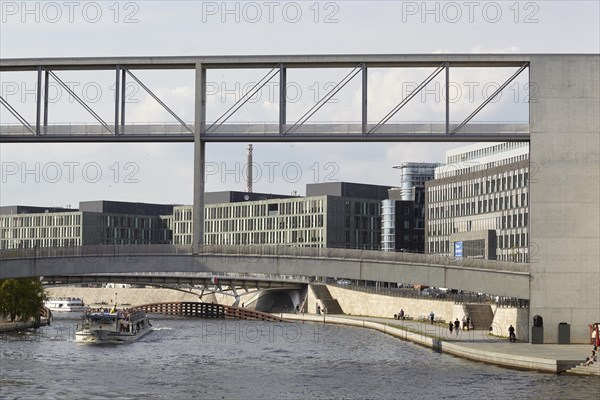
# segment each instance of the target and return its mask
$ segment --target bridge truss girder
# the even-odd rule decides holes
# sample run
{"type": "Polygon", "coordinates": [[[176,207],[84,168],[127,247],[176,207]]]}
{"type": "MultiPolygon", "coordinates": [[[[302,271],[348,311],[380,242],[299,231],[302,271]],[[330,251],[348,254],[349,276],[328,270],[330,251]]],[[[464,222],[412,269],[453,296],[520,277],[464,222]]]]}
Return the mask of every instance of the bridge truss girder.
{"type": "Polygon", "coordinates": [[[0,98],[0,103],[21,122],[19,126],[0,126],[0,142],[194,142],[196,135],[204,142],[291,141],[349,141],[484,141],[527,140],[529,135],[528,124],[467,124],[471,120],[529,65],[529,57],[524,55],[367,55],[345,56],[253,56],[231,57],[133,57],[74,59],[0,59],[0,72],[28,71],[37,73],[35,123],[29,123],[5,98],[0,98]],[[464,120],[458,124],[450,121],[450,70],[457,68],[497,68],[514,67],[519,69],[464,120]],[[367,76],[370,68],[431,68],[434,72],[398,103],[385,117],[374,124],[369,122],[367,95],[369,87],[367,76]],[[347,75],[297,121],[287,121],[286,83],[288,70],[350,68],[351,72],[347,75]],[[210,125],[206,124],[206,77],[208,70],[235,70],[270,69],[266,76],[262,79],[224,114],[210,125]],[[179,70],[194,70],[196,92],[194,102],[195,120],[193,129],[132,72],[137,70],[159,70],[173,73],[179,70]],[[58,75],[61,71],[102,71],[115,70],[114,123],[107,122],[62,82],[58,75]],[[436,124],[425,123],[389,124],[390,118],[398,112],[436,76],[445,71],[445,122],[436,124]],[[355,123],[327,123],[305,126],[311,116],[357,75],[361,78],[361,105],[360,120],[355,123]],[[271,124],[223,124],[274,76],[279,76],[279,122],[271,124]],[[125,92],[127,75],[140,86],[176,120],[175,124],[138,124],[134,127],[126,122],[126,99],[125,92]],[[51,77],[59,84],[98,122],[98,126],[84,125],[53,126],[48,124],[48,84],[51,77]]]}

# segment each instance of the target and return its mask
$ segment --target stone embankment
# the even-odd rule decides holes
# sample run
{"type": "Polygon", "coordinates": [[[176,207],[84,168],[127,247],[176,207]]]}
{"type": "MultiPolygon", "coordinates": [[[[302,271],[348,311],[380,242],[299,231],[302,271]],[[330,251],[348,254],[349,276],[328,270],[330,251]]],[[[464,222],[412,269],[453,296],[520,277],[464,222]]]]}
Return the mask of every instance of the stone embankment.
{"type": "MultiPolygon", "coordinates": [[[[197,292],[193,293],[170,289],[150,288],[91,288],[69,287],[52,287],[47,289],[48,297],[73,297],[82,298],[85,305],[114,305],[115,301],[121,306],[133,305],[131,306],[154,303],[182,301],[199,301],[197,292]]],[[[202,296],[202,302],[216,302],[213,294],[202,296]]]]}

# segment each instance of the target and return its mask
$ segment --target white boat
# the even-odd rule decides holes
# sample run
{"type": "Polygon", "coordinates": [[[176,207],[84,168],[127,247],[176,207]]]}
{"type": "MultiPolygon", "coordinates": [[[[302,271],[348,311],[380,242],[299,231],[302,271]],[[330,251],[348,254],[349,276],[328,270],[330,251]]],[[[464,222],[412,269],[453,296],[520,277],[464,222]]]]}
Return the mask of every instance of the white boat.
{"type": "Polygon", "coordinates": [[[103,311],[93,312],[86,312],[83,316],[81,321],[77,326],[75,337],[77,342],[88,343],[115,343],[132,342],[144,336],[152,330],[150,322],[144,311],[135,310],[131,311],[123,310],[113,310],[110,312],[103,311]]]}
{"type": "Polygon", "coordinates": [[[84,305],[82,298],[68,297],[55,297],[47,299],[44,304],[46,308],[50,309],[51,311],[68,312],[81,312],[86,311],[90,309],[90,307],[84,305]]]}

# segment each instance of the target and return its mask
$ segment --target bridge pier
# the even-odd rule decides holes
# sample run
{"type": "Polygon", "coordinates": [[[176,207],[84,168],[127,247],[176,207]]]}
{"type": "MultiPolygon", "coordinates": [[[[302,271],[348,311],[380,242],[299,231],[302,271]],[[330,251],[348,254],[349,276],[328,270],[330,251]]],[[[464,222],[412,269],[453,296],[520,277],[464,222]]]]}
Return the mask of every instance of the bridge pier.
{"type": "Polygon", "coordinates": [[[204,226],[204,203],[205,181],[205,142],[202,138],[202,134],[205,126],[206,112],[206,74],[201,63],[196,63],[195,72],[195,116],[194,139],[194,172],[193,177],[194,181],[193,190],[193,216],[192,214],[193,225],[192,246],[193,254],[199,254],[203,244],[204,226]]]}

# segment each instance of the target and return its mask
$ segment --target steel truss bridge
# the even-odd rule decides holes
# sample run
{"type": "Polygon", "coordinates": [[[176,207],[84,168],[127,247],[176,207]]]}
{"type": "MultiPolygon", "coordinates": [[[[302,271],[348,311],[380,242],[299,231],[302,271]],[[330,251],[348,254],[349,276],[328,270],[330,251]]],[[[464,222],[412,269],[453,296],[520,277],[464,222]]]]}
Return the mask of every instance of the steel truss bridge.
{"type": "Polygon", "coordinates": [[[198,139],[204,142],[269,141],[440,141],[448,140],[483,141],[527,140],[529,136],[529,123],[469,123],[484,107],[495,99],[515,78],[528,69],[530,56],[524,55],[326,55],[320,56],[261,56],[145,57],[32,59],[0,59],[0,72],[37,72],[35,121],[28,121],[7,99],[0,97],[0,102],[20,123],[0,126],[0,142],[133,142],[193,142],[198,139]],[[502,68],[513,67],[517,70],[463,120],[458,122],[450,120],[450,74],[452,69],[473,68],[502,68]],[[375,68],[426,68],[431,70],[430,75],[399,101],[383,118],[375,122],[369,119],[367,96],[369,88],[368,71],[375,68]],[[293,70],[333,69],[347,69],[351,71],[297,120],[291,122],[287,117],[287,72],[293,70]],[[206,120],[207,72],[211,70],[245,70],[268,69],[267,73],[228,110],[209,124],[206,120]],[[195,74],[195,121],[185,122],[135,74],[141,70],[157,70],[172,74],[180,70],[193,70],[195,74]],[[109,120],[104,118],[71,89],[60,77],[62,71],[102,71],[113,70],[115,91],[114,114],[109,120]],[[440,123],[390,123],[391,118],[395,115],[439,75],[445,76],[445,115],[440,116],[440,123]],[[352,80],[361,80],[361,116],[354,123],[311,123],[310,118],[352,80]],[[157,101],[177,121],[172,124],[128,123],[126,116],[126,89],[128,80],[134,82],[157,101]],[[238,110],[277,76],[279,121],[272,123],[226,123],[238,110]],[[49,124],[49,84],[55,82],[79,103],[97,122],[90,124],[49,124]]]}

